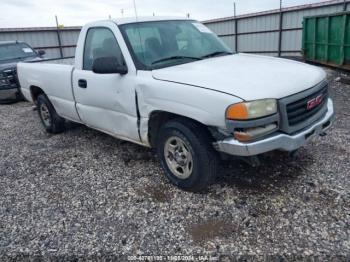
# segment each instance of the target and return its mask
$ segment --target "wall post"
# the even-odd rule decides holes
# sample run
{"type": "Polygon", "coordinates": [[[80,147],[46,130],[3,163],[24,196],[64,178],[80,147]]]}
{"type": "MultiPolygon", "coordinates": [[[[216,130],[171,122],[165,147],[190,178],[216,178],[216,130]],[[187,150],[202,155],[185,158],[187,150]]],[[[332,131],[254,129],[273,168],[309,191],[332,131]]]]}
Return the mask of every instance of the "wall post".
{"type": "Polygon", "coordinates": [[[57,15],[55,16],[56,24],[57,32],[58,44],[60,52],[60,55],[62,59],[63,57],[63,51],[62,44],[61,40],[60,33],[59,25],[57,15]]]}
{"type": "Polygon", "coordinates": [[[234,3],[234,22],[235,38],[235,53],[238,53],[238,31],[237,33],[238,27],[238,20],[236,16],[237,16],[236,13],[236,3],[234,3]]]}
{"type": "Polygon", "coordinates": [[[282,53],[282,42],[283,26],[283,17],[282,4],[282,0],[280,0],[280,4],[279,21],[279,29],[278,46],[278,57],[281,57],[282,53]]]}

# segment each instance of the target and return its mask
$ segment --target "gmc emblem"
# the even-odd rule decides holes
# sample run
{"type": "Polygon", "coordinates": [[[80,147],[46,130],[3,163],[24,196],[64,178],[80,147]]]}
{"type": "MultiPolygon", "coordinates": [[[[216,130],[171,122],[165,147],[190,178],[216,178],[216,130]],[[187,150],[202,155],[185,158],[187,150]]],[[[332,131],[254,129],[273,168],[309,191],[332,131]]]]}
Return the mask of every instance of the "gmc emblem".
{"type": "Polygon", "coordinates": [[[310,110],[314,108],[320,104],[322,103],[323,99],[323,95],[321,95],[317,96],[318,97],[312,99],[307,102],[307,110],[310,110]]]}

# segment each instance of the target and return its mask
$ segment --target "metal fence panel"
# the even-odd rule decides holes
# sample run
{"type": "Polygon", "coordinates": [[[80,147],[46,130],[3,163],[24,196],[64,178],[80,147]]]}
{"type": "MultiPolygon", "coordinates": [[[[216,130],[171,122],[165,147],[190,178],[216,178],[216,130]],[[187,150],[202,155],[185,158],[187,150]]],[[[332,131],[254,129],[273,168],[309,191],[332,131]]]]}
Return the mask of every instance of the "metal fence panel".
{"type": "Polygon", "coordinates": [[[285,13],[283,16],[283,27],[284,29],[291,28],[298,28],[302,27],[303,18],[306,16],[311,16],[325,14],[333,13],[337,12],[341,12],[343,7],[342,5],[336,5],[338,6],[319,7],[321,8],[306,9],[294,12],[285,13]]]}
{"type": "Polygon", "coordinates": [[[224,21],[226,22],[218,23],[207,24],[207,27],[218,34],[223,35],[235,33],[235,24],[234,26],[235,21],[224,21]]]}
{"type": "MultiPolygon", "coordinates": [[[[289,50],[300,50],[301,52],[302,46],[302,31],[300,30],[294,30],[292,31],[286,31],[283,33],[282,42],[282,51],[289,50]]],[[[299,57],[301,55],[300,51],[299,53],[299,57]]]]}
{"type": "MultiPolygon", "coordinates": [[[[304,17],[307,16],[332,13],[342,11],[344,7],[344,0],[334,0],[328,2],[289,8],[282,9],[282,22],[280,25],[280,14],[279,10],[275,10],[253,14],[237,16],[237,25],[234,17],[225,18],[212,20],[204,22],[212,31],[219,35],[226,44],[233,50],[240,52],[258,53],[268,55],[301,55],[302,22],[304,17]],[[282,25],[282,32],[278,31],[282,25]],[[237,32],[234,31],[237,26],[237,32]]],[[[0,41],[9,40],[15,40],[27,42],[36,49],[42,49],[46,51],[46,58],[55,58],[60,56],[60,50],[56,28],[32,28],[0,29],[0,41]]],[[[60,30],[60,34],[62,49],[63,56],[73,56],[81,27],[68,27],[60,30]]],[[[350,6],[348,3],[345,7],[350,11],[350,6]]]]}
{"type": "Polygon", "coordinates": [[[0,41],[4,40],[8,40],[10,41],[14,40],[23,41],[29,44],[33,47],[55,46],[57,46],[57,34],[53,32],[13,32],[11,33],[1,33],[0,36],[0,41]]]}
{"type": "Polygon", "coordinates": [[[223,40],[234,52],[235,48],[235,36],[224,36],[220,38],[223,40]]]}
{"type": "MultiPolygon", "coordinates": [[[[57,58],[61,56],[60,49],[57,32],[57,28],[17,28],[13,29],[9,28],[10,29],[0,29],[0,41],[22,41],[27,43],[36,49],[46,50],[45,58],[57,58]]],[[[75,48],[78,38],[80,31],[79,26],[74,28],[68,28],[60,29],[59,32],[61,40],[61,45],[63,56],[74,56],[75,52],[75,48]]]]}
{"type": "Polygon", "coordinates": [[[70,57],[75,56],[75,49],[77,48],[73,47],[69,47],[67,48],[63,48],[63,56],[66,57],[70,57]]]}
{"type": "Polygon", "coordinates": [[[271,15],[255,17],[252,17],[240,20],[239,19],[238,26],[238,33],[256,32],[259,31],[277,30],[279,26],[279,16],[278,14],[275,14],[271,15]]]}
{"type": "Polygon", "coordinates": [[[58,58],[60,57],[60,53],[59,48],[52,48],[48,49],[40,49],[43,50],[46,52],[45,57],[46,58],[58,58]]]}
{"type": "Polygon", "coordinates": [[[265,33],[255,34],[241,35],[238,40],[239,51],[242,52],[250,52],[250,50],[253,50],[259,52],[264,52],[277,50],[278,37],[278,33],[277,33],[271,32],[273,33],[265,33]]]}
{"type": "Polygon", "coordinates": [[[350,10],[350,1],[338,0],[332,0],[330,1],[307,5],[285,8],[281,10],[276,10],[219,19],[204,21],[204,23],[216,33],[234,50],[238,52],[245,52],[269,55],[290,56],[302,56],[302,22],[304,17],[314,15],[335,13],[343,10],[344,6],[348,10],[350,10]],[[237,22],[237,34],[234,30],[236,20],[237,22]],[[235,42],[237,42],[237,49],[235,49],[235,42]]]}
{"type": "Polygon", "coordinates": [[[62,31],[60,32],[62,43],[62,45],[76,45],[79,36],[80,30],[78,31],[62,31]]]}

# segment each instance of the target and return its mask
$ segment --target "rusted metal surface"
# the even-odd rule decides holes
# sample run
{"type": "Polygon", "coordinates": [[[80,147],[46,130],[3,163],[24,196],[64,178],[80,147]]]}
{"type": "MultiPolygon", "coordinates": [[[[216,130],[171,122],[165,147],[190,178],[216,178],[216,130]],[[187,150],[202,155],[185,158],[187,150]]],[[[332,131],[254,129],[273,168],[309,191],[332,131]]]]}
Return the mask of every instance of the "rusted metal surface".
{"type": "Polygon", "coordinates": [[[306,60],[307,62],[315,64],[323,65],[333,68],[342,69],[340,70],[350,71],[350,65],[348,64],[340,65],[333,63],[321,61],[313,60],[306,60]]]}

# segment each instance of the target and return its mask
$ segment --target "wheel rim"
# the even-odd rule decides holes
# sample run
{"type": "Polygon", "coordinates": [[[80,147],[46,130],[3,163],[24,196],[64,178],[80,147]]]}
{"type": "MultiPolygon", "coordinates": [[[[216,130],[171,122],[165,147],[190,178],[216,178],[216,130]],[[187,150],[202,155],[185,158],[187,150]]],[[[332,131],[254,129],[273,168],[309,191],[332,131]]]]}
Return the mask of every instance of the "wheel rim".
{"type": "Polygon", "coordinates": [[[51,117],[50,113],[46,104],[41,104],[40,107],[40,112],[41,118],[45,126],[49,127],[51,124],[51,117]]]}
{"type": "Polygon", "coordinates": [[[193,168],[193,159],[192,155],[185,142],[179,137],[173,136],[168,139],[165,144],[164,149],[164,156],[168,167],[173,174],[177,177],[181,179],[186,179],[192,174],[193,168]]]}

